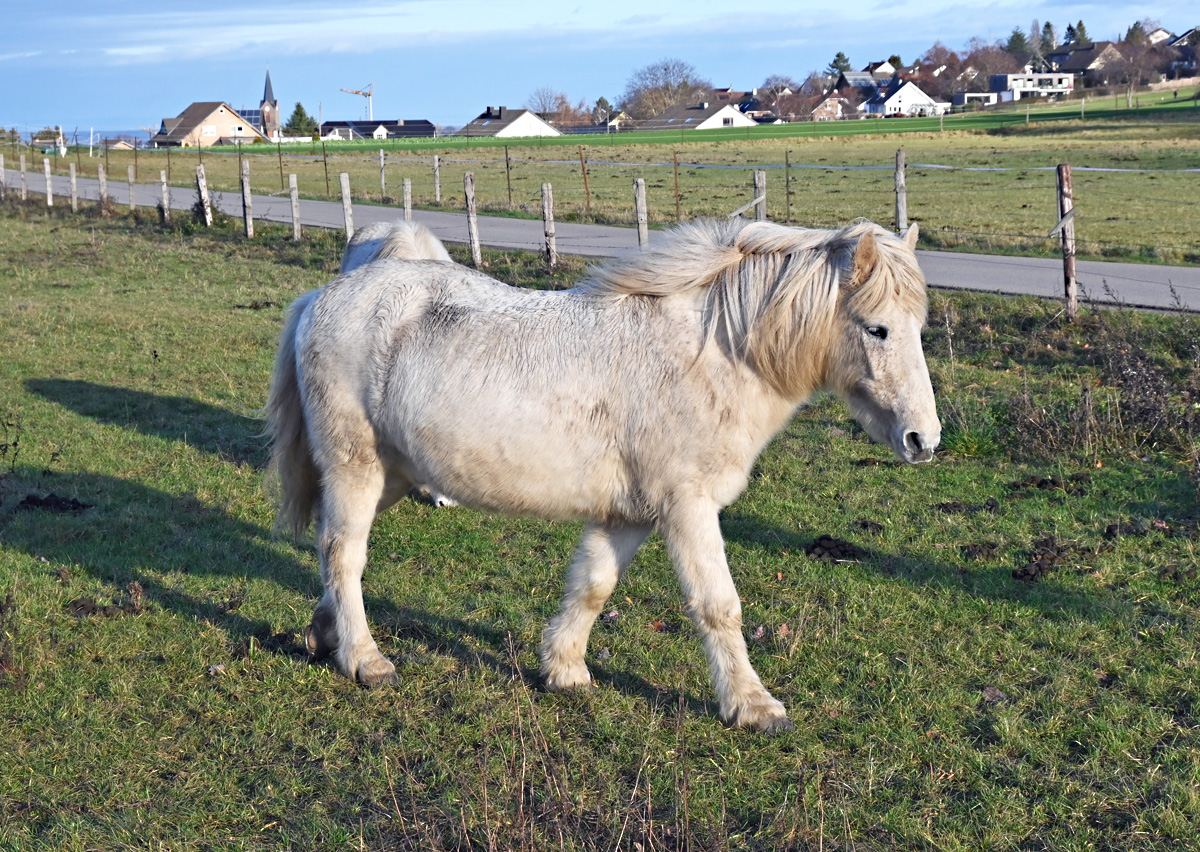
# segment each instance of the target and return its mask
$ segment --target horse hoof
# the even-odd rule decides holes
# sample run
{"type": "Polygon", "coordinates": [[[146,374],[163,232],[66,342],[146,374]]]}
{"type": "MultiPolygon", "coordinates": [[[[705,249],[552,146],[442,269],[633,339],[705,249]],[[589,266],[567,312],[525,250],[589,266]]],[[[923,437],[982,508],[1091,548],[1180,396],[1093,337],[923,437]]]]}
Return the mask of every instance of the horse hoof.
{"type": "Polygon", "coordinates": [[[381,656],[375,659],[360,664],[356,673],[356,679],[363,686],[369,688],[375,688],[399,682],[394,665],[381,656]]]}
{"type": "Polygon", "coordinates": [[[319,629],[311,623],[304,628],[303,637],[305,647],[311,660],[321,660],[329,656],[336,649],[324,637],[319,629]]]}
{"type": "Polygon", "coordinates": [[[786,717],[779,717],[766,722],[760,726],[760,731],[769,736],[774,736],[794,731],[796,727],[791,720],[786,717]]]}

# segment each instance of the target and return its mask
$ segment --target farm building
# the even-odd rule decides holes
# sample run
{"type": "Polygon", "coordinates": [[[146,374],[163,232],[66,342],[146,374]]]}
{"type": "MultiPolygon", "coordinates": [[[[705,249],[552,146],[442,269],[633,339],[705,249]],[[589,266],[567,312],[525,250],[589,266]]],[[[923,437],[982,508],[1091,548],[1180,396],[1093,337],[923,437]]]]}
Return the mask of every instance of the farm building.
{"type": "Polygon", "coordinates": [[[559,136],[560,132],[533,112],[525,109],[512,110],[504,106],[496,107],[488,107],[485,111],[461,129],[454,135],[472,137],[514,137],[559,136]]]}
{"type": "Polygon", "coordinates": [[[436,129],[432,122],[424,119],[414,120],[399,119],[394,121],[369,121],[365,120],[345,121],[328,121],[321,124],[319,133],[323,139],[338,140],[351,140],[370,139],[381,140],[399,138],[410,138],[435,137],[436,129]]]}
{"type": "Polygon", "coordinates": [[[869,116],[881,116],[885,117],[898,116],[934,116],[946,113],[949,104],[935,101],[927,95],[914,83],[895,78],[888,87],[863,103],[860,109],[869,116]]]}
{"type": "Polygon", "coordinates": [[[640,130],[711,129],[750,127],[758,125],[755,121],[730,104],[710,103],[702,103],[694,105],[675,105],[638,125],[640,130]]]}
{"type": "Polygon", "coordinates": [[[164,118],[159,131],[150,141],[152,147],[206,147],[218,144],[230,144],[260,140],[266,141],[267,137],[250,122],[224,102],[195,102],[174,118],[164,118]]]}

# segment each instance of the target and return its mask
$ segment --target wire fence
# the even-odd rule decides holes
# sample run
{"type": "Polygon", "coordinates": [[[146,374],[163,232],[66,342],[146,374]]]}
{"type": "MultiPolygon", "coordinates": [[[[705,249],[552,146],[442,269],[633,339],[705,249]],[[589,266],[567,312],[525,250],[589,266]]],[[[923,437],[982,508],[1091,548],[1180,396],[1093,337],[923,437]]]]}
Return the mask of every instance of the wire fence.
{"type": "MultiPolygon", "coordinates": [[[[349,173],[353,201],[398,205],[404,180],[410,181],[413,206],[461,211],[465,206],[463,175],[473,173],[479,212],[540,217],[542,183],[553,185],[557,219],[635,226],[634,180],[645,180],[647,217],[652,228],[695,217],[726,215],[754,199],[753,172],[767,171],[767,215],[771,220],[812,227],[831,227],[862,218],[893,225],[896,213],[896,163],[849,152],[837,163],[831,156],[803,160],[803,152],[784,151],[781,160],[762,162],[752,147],[711,146],[711,151],[691,149],[681,154],[665,146],[630,146],[617,150],[578,147],[448,150],[438,153],[399,151],[336,151],[315,144],[302,151],[257,144],[237,152],[217,153],[200,149],[106,152],[102,159],[73,152],[66,157],[49,157],[53,173],[64,174],[73,161],[78,175],[95,177],[99,163],[106,163],[110,182],[133,167],[140,181],[156,182],[162,169],[173,186],[195,187],[195,166],[204,163],[210,190],[239,191],[241,164],[248,162],[255,193],[285,194],[288,175],[295,174],[302,198],[339,198],[338,174],[349,173]]],[[[907,217],[921,225],[923,243],[936,247],[1037,254],[1058,253],[1058,238],[1050,233],[1058,219],[1055,165],[1071,156],[1046,151],[1042,163],[1007,165],[1003,156],[984,154],[946,156],[947,162],[909,162],[906,168],[907,217]]],[[[1200,167],[1075,166],[1076,240],[1080,256],[1200,263],[1200,167]]],[[[29,172],[40,173],[44,159],[40,150],[25,152],[29,172]]],[[[18,166],[10,152],[5,165],[18,166]]]]}

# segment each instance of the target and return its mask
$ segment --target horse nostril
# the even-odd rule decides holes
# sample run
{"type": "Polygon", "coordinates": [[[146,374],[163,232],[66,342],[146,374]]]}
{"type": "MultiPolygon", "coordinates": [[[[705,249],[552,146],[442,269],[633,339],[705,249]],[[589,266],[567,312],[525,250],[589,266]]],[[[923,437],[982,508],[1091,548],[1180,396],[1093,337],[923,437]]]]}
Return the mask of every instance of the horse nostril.
{"type": "Polygon", "coordinates": [[[915,431],[906,433],[905,438],[905,445],[912,453],[919,453],[922,449],[922,444],[919,433],[915,431]]]}

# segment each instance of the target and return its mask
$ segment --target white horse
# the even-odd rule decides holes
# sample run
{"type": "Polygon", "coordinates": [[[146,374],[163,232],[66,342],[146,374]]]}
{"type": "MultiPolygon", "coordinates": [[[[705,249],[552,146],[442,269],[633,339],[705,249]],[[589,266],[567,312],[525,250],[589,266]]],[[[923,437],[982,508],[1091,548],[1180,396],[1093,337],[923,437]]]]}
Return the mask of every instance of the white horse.
{"type": "MultiPolygon", "coordinates": [[[[399,258],[409,260],[433,260],[452,263],[452,259],[442,243],[426,226],[409,221],[399,221],[391,223],[371,223],[355,231],[344,251],[339,272],[345,273],[382,258],[399,258]]],[[[422,498],[439,508],[458,506],[456,501],[423,483],[419,483],[412,489],[422,498]]]]}
{"type": "Polygon", "coordinates": [[[590,521],[569,571],[561,609],[544,631],[540,652],[544,684],[552,691],[591,684],[584,657],[591,626],[642,542],[656,528],[665,539],[690,617],[701,635],[724,721],[772,732],[792,728],[782,704],[770,695],[749,663],[739,600],[726,561],[717,513],[745,489],[753,461],[803,402],[822,387],[841,395],[866,431],[908,463],[929,461],[941,434],[920,339],[926,313],[926,287],[914,253],[916,226],[900,238],[867,221],[836,230],[808,230],[739,221],[683,225],[639,253],[607,264],[570,292],[515,289],[465,267],[427,261],[378,260],[339,277],[287,316],[266,411],[282,493],[280,524],[302,533],[314,517],[324,591],[307,631],[309,649],[318,658],[332,653],[341,671],[369,686],[396,678],[394,666],[381,654],[367,627],[361,587],[372,520],[416,483],[428,483],[467,505],[496,511],[590,521]]]}

